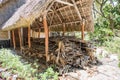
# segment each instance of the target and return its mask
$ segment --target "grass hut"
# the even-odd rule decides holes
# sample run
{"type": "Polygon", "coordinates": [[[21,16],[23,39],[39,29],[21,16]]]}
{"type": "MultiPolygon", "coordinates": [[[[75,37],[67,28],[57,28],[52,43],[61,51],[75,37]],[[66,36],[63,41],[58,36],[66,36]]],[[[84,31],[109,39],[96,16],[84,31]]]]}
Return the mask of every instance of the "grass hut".
{"type": "Polygon", "coordinates": [[[31,33],[32,35],[31,28],[33,31],[40,32],[44,28],[45,36],[46,55],[47,57],[48,51],[48,35],[50,31],[61,31],[65,32],[70,31],[82,31],[82,37],[84,40],[84,31],[92,31],[94,30],[93,23],[92,10],[92,6],[93,0],[5,0],[0,6],[0,20],[3,20],[1,21],[0,22],[0,26],[2,30],[12,31],[11,32],[11,34],[14,47],[15,49],[16,41],[15,43],[16,39],[15,34],[18,33],[20,46],[22,45],[22,39],[25,33],[27,30],[27,39],[29,47],[30,48],[31,46],[30,41],[31,33]],[[22,28],[27,27],[27,29],[25,30],[22,28]],[[8,6],[11,6],[9,9],[8,6]],[[17,30],[16,32],[14,31],[17,30]],[[1,14],[2,12],[2,16],[1,14]]]}

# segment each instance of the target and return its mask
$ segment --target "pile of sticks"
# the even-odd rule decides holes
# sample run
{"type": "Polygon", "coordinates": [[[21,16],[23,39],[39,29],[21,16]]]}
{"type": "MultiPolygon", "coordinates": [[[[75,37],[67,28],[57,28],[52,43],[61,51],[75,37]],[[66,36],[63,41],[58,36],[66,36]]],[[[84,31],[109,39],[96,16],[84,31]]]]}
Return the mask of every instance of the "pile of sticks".
{"type": "MultiPolygon", "coordinates": [[[[79,39],[74,38],[76,37],[50,37],[49,40],[49,52],[48,59],[49,57],[48,63],[53,64],[55,64],[60,67],[65,67],[67,65],[72,66],[70,67],[84,68],[87,66],[90,66],[94,64],[97,64],[97,59],[94,55],[94,50],[95,52],[94,46],[91,44],[93,43],[82,41],[79,39]]],[[[44,39],[38,39],[32,38],[31,43],[32,41],[32,47],[31,49],[27,48],[24,48],[22,51],[25,57],[26,56],[27,56],[33,59],[33,60],[36,59],[41,59],[39,60],[43,59],[46,60],[45,57],[45,52],[44,39]]]]}

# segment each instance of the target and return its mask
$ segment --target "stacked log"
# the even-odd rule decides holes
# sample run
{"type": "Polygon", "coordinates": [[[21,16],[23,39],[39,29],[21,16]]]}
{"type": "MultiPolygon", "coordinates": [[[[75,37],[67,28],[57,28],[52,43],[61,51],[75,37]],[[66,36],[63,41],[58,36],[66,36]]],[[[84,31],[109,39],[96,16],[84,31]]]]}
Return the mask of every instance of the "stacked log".
{"type": "MultiPolygon", "coordinates": [[[[52,64],[56,64],[58,66],[63,68],[67,66],[66,65],[71,67],[84,68],[87,66],[92,66],[90,65],[95,64],[97,63],[97,59],[95,58],[94,53],[95,50],[92,44],[93,43],[87,42],[84,41],[84,42],[79,39],[77,39],[74,37],[50,37],[49,40],[49,56],[48,54],[49,59],[48,63],[52,64]]],[[[27,56],[33,59],[35,59],[35,58],[40,60],[43,59],[45,60],[45,51],[44,53],[45,48],[44,43],[44,39],[36,39],[32,38],[32,47],[31,49],[27,48],[22,49],[24,56],[27,56]]]]}

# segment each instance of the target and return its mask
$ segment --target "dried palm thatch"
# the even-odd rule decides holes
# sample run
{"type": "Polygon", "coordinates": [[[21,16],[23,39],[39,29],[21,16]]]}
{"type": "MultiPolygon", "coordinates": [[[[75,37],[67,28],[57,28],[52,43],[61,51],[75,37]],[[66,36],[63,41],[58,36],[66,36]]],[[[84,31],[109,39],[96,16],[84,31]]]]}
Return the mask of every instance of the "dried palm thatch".
{"type": "Polygon", "coordinates": [[[8,19],[11,19],[14,14],[19,7],[25,3],[25,0],[0,0],[0,27],[1,29],[3,25],[8,21],[10,20],[8,19]]]}
{"type": "MultiPolygon", "coordinates": [[[[5,23],[3,24],[2,25],[2,29],[7,30],[9,30],[20,27],[28,27],[28,24],[31,24],[31,27],[34,29],[38,29],[38,28],[43,26],[41,20],[42,22],[42,17],[47,11],[47,20],[50,31],[63,31],[64,26],[67,32],[68,31],[80,31],[81,29],[81,25],[82,19],[85,19],[85,30],[88,31],[93,31],[94,29],[93,25],[92,12],[92,4],[93,0],[22,0],[26,3],[24,3],[18,8],[16,8],[16,10],[8,20],[4,20],[4,17],[3,19],[5,23]]],[[[5,7],[3,6],[4,7],[0,7],[2,9],[5,7]]],[[[1,15],[0,17],[1,19],[1,15]]],[[[3,12],[4,14],[4,11],[3,12]]]]}

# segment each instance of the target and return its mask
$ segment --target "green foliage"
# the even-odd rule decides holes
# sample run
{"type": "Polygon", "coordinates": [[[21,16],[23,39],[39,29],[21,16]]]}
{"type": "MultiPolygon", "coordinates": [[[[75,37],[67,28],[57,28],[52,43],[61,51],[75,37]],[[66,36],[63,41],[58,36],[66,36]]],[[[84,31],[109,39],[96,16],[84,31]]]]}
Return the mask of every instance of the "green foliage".
{"type": "Polygon", "coordinates": [[[95,3],[96,4],[96,8],[101,10],[97,10],[100,11],[101,15],[97,16],[97,18],[95,20],[95,29],[94,33],[90,34],[90,38],[93,40],[95,40],[99,42],[99,45],[103,45],[105,43],[103,42],[109,41],[113,40],[112,39],[115,35],[114,29],[120,30],[120,3],[118,3],[118,0],[114,0],[113,5],[109,0],[103,5],[101,5],[102,7],[102,9],[100,9],[100,5],[99,4],[95,3]],[[114,4],[115,3],[117,4],[114,4]]]}
{"type": "Polygon", "coordinates": [[[90,35],[90,39],[95,40],[99,42],[99,45],[101,45],[106,41],[107,41],[111,40],[114,35],[113,31],[109,28],[107,28],[107,24],[108,26],[107,22],[103,22],[102,24],[100,23],[96,23],[95,25],[95,29],[94,33],[91,33],[90,35]]]}
{"type": "MultiPolygon", "coordinates": [[[[25,80],[29,80],[33,77],[35,76],[33,76],[36,71],[36,69],[33,69],[30,64],[24,63],[23,64],[20,60],[20,57],[16,55],[12,54],[11,50],[3,49],[1,49],[0,52],[0,62],[2,62],[2,67],[4,67],[8,69],[11,69],[12,72],[10,73],[14,74],[18,74],[19,77],[25,78],[25,80]]],[[[35,80],[35,78],[33,79],[35,80]]]]}
{"type": "Polygon", "coordinates": [[[114,37],[114,39],[110,41],[105,41],[103,45],[104,47],[105,45],[106,50],[110,52],[111,53],[116,53],[120,55],[120,38],[118,37],[114,37]]]}
{"type": "Polygon", "coordinates": [[[113,23],[113,26],[109,25],[109,27],[114,27],[114,29],[120,29],[120,3],[117,3],[117,5],[112,6],[114,5],[108,3],[108,4],[105,5],[103,9],[104,13],[106,18],[102,17],[103,18],[107,21],[109,22],[109,24],[113,23]],[[111,23],[111,21],[112,21],[112,22],[111,23]]]}
{"type": "Polygon", "coordinates": [[[51,67],[47,69],[46,72],[45,71],[42,75],[41,73],[41,80],[48,80],[49,79],[58,80],[58,73],[56,72],[54,72],[53,67],[52,69],[51,67]]]}

